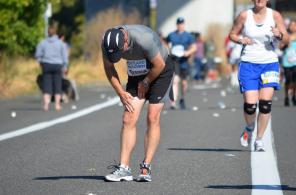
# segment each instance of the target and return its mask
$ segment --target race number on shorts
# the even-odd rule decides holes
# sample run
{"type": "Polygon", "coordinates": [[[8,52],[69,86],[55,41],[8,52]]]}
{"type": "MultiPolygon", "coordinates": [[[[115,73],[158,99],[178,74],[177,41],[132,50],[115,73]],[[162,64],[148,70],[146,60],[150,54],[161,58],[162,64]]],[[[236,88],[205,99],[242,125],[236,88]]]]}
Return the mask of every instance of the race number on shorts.
{"type": "Polygon", "coordinates": [[[275,71],[271,71],[267,72],[266,72],[262,74],[261,75],[262,82],[263,84],[274,83],[279,83],[279,73],[275,71]]]}

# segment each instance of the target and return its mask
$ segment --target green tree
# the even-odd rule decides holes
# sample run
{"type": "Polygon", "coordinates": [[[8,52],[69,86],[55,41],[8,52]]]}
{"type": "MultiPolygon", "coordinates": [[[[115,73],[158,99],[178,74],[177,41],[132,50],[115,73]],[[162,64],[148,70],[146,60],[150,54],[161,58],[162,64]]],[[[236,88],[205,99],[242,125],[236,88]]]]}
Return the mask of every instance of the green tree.
{"type": "Polygon", "coordinates": [[[50,2],[52,3],[53,7],[53,14],[51,20],[51,22],[57,22],[59,27],[59,32],[60,34],[64,34],[67,42],[70,43],[71,47],[71,56],[74,57],[80,57],[82,53],[83,35],[83,25],[85,21],[84,12],[84,1],[80,0],[51,0],[50,2]]]}
{"type": "Polygon", "coordinates": [[[46,5],[46,1],[42,0],[0,0],[0,54],[17,55],[25,55],[29,54],[34,51],[34,49],[39,40],[44,36],[44,18],[43,18],[46,5]]]}

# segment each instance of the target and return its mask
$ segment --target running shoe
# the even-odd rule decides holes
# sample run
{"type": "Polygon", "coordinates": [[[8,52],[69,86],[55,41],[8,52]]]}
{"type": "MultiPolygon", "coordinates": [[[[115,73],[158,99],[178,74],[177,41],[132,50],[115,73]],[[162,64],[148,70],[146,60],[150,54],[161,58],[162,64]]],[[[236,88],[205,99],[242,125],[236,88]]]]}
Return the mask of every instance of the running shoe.
{"type": "Polygon", "coordinates": [[[131,170],[132,169],[123,167],[120,165],[111,165],[107,168],[110,169],[115,169],[110,174],[105,176],[105,179],[108,181],[116,182],[125,181],[132,181],[133,179],[132,172],[131,174],[131,170]]]}
{"type": "Polygon", "coordinates": [[[175,104],[172,104],[170,107],[171,110],[176,110],[177,109],[175,104]]]}
{"type": "Polygon", "coordinates": [[[185,110],[186,108],[185,104],[185,100],[184,99],[180,99],[179,103],[180,105],[180,109],[185,110]]]}
{"type": "Polygon", "coordinates": [[[261,140],[256,140],[254,144],[254,150],[257,152],[264,152],[265,150],[265,148],[262,140],[260,139],[261,140]]]}
{"type": "Polygon", "coordinates": [[[289,106],[290,106],[289,98],[287,96],[284,100],[284,105],[288,107],[289,106]]]}
{"type": "Polygon", "coordinates": [[[253,133],[253,129],[246,127],[245,128],[242,134],[241,133],[240,142],[243,147],[248,147],[248,146],[251,142],[252,137],[253,133]]]}
{"type": "Polygon", "coordinates": [[[140,165],[140,170],[141,172],[137,179],[138,182],[150,182],[152,181],[151,174],[151,164],[148,164],[144,162],[143,161],[140,165]]]}

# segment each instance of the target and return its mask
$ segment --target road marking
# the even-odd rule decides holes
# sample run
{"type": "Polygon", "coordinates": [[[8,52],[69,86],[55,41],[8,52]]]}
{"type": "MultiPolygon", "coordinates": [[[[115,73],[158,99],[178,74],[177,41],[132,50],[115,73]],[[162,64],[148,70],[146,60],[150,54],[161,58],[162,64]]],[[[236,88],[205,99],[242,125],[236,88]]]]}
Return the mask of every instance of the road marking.
{"type": "MultiPolygon", "coordinates": [[[[266,151],[264,152],[254,152],[254,138],[253,136],[251,148],[252,151],[251,156],[252,178],[252,195],[283,195],[281,187],[281,183],[277,166],[277,162],[274,144],[274,140],[271,128],[271,119],[270,119],[266,130],[263,139],[266,151]]],[[[254,134],[256,135],[257,128],[256,126],[254,134]]]]}
{"type": "Polygon", "coordinates": [[[39,123],[20,129],[0,135],[0,141],[6,140],[9,139],[23,135],[34,132],[43,130],[47,128],[58,124],[67,122],[80,117],[87,115],[91,113],[116,104],[121,100],[117,97],[115,97],[103,103],[97,104],[81,110],[74,113],[57,118],[52,120],[39,123]]]}

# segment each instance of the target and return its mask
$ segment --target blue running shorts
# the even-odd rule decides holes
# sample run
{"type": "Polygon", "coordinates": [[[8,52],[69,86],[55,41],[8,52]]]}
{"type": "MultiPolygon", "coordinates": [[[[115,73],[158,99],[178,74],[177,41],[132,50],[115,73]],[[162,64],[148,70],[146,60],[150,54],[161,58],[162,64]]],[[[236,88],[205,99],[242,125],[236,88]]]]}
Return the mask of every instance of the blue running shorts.
{"type": "Polygon", "coordinates": [[[240,85],[240,90],[242,94],[246,91],[253,90],[259,90],[262,88],[268,87],[272,87],[276,90],[280,90],[279,77],[279,72],[280,68],[278,62],[263,64],[258,64],[247,62],[242,61],[239,65],[238,76],[239,83],[240,85]]]}

